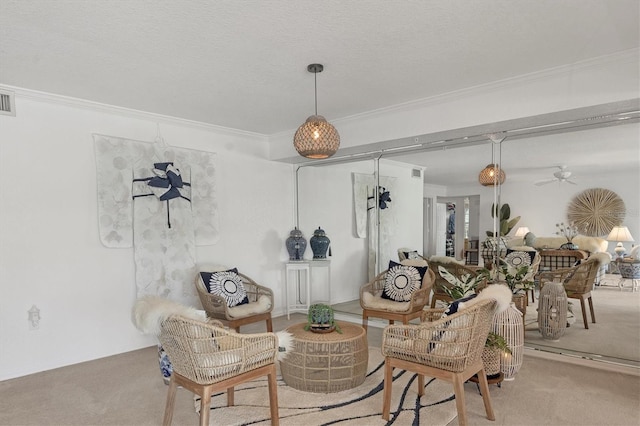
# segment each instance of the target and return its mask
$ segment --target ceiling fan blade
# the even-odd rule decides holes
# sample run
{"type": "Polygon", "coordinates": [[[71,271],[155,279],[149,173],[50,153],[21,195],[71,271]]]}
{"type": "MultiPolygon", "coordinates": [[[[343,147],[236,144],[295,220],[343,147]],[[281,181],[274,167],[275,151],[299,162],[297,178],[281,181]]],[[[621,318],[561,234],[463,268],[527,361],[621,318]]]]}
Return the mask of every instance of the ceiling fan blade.
{"type": "Polygon", "coordinates": [[[566,182],[568,182],[568,183],[573,185],[577,185],[577,183],[573,181],[567,179],[566,182]]]}
{"type": "Polygon", "coordinates": [[[545,180],[534,182],[534,185],[539,186],[541,186],[547,184],[552,183],[557,181],[557,179],[551,179],[549,180],[545,180]]]}

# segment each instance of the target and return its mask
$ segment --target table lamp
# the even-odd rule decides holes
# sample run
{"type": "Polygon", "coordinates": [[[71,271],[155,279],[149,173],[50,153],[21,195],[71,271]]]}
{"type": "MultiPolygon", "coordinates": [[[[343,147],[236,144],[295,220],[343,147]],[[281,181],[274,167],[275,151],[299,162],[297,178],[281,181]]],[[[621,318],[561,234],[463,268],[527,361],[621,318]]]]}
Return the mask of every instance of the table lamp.
{"type": "Polygon", "coordinates": [[[616,247],[614,250],[618,258],[624,257],[625,249],[622,242],[633,242],[634,240],[626,226],[614,226],[607,238],[607,240],[612,241],[617,241],[616,247]]]}
{"type": "Polygon", "coordinates": [[[529,233],[530,231],[528,227],[519,227],[516,232],[514,236],[517,237],[519,237],[523,239],[523,244],[525,244],[524,239],[524,238],[528,232],[529,233]]]}

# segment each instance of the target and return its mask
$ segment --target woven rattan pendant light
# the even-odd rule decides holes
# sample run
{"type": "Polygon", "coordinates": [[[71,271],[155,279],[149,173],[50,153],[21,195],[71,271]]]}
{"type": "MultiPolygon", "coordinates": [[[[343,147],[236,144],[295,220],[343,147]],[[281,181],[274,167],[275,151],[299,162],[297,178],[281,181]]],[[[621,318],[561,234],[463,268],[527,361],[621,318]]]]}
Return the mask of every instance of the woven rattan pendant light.
{"type": "Polygon", "coordinates": [[[502,185],[506,179],[506,175],[504,171],[500,168],[498,164],[492,164],[494,163],[488,165],[480,172],[479,177],[479,181],[481,185],[486,186],[502,185]]]}
{"type": "Polygon", "coordinates": [[[340,137],[337,131],[324,117],[317,114],[317,73],[323,72],[323,64],[310,64],[307,68],[308,72],[314,73],[315,115],[310,116],[297,130],[294,136],[294,147],[301,156],[313,159],[323,159],[332,156],[338,150],[340,143],[340,137]]]}
{"type": "Polygon", "coordinates": [[[490,134],[486,136],[493,142],[492,147],[492,163],[487,165],[479,174],[479,183],[484,186],[495,186],[502,185],[505,181],[506,175],[500,166],[501,158],[501,145],[506,136],[503,132],[498,134],[490,134]]]}

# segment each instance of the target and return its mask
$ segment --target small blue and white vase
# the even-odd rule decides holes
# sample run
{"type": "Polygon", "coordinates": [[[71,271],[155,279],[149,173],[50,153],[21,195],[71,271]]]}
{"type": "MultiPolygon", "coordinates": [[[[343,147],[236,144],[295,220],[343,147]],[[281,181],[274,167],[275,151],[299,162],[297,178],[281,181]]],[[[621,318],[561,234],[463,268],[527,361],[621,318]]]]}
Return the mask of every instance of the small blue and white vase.
{"type": "Polygon", "coordinates": [[[159,367],[165,384],[169,384],[170,378],[172,374],[172,365],[167,354],[163,348],[161,344],[158,344],[158,355],[159,367]]]}
{"type": "Polygon", "coordinates": [[[290,232],[290,236],[285,240],[286,247],[289,254],[289,259],[292,261],[299,261],[303,260],[304,253],[306,249],[307,243],[306,239],[303,236],[302,232],[296,228],[290,232]]]}
{"type": "Polygon", "coordinates": [[[313,259],[326,259],[330,243],[330,239],[326,235],[325,231],[319,227],[318,229],[314,231],[314,235],[310,239],[310,243],[313,254],[313,259]]]}

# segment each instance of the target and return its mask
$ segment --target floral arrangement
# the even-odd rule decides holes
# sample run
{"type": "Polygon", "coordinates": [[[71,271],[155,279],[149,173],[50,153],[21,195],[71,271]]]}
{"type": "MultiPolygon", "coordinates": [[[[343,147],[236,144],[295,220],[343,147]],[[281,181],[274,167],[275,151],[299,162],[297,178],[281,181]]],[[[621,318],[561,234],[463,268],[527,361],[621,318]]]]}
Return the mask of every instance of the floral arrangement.
{"type": "Polygon", "coordinates": [[[570,244],[575,236],[579,235],[578,228],[573,221],[566,225],[563,223],[556,224],[557,230],[555,234],[560,235],[565,237],[570,244]]]}

